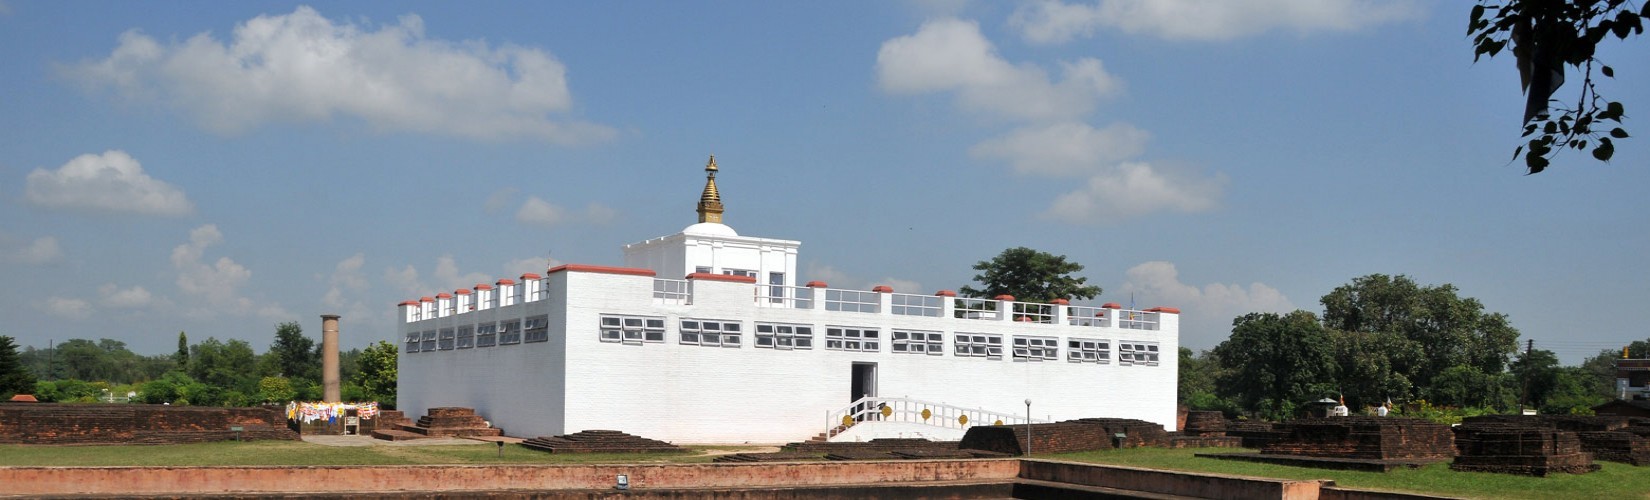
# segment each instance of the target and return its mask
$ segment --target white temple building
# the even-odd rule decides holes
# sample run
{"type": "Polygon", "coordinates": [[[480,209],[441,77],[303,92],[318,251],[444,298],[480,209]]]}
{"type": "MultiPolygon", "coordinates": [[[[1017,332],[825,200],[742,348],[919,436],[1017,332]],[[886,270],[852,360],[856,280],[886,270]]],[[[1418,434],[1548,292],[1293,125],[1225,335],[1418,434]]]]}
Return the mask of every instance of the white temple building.
{"type": "Polygon", "coordinates": [[[606,428],[678,443],[777,443],[803,440],[822,433],[834,441],[906,436],[958,440],[969,426],[1098,417],[1137,418],[1175,429],[1179,310],[1165,307],[1131,311],[1109,303],[1097,307],[1015,301],[1013,297],[962,298],[947,290],[924,294],[878,286],[870,290],[836,289],[816,280],[797,285],[798,241],[742,236],[722,222],[723,206],[714,180],[718,168],[712,156],[698,208],[699,220],[678,233],[624,246],[624,267],[571,264],[399,304],[399,334],[405,345],[398,359],[398,407],[413,416],[443,406],[471,407],[509,435],[531,437],[606,428]]]}

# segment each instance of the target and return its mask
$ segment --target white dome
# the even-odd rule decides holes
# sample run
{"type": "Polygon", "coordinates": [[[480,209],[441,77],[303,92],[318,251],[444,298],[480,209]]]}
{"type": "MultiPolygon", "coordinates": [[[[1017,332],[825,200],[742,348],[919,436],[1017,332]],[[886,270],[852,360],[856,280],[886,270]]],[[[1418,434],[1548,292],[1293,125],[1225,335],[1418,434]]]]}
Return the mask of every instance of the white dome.
{"type": "Polygon", "coordinates": [[[716,236],[738,236],[734,229],[729,226],[719,223],[702,222],[691,225],[684,229],[681,233],[690,234],[716,236]]]}

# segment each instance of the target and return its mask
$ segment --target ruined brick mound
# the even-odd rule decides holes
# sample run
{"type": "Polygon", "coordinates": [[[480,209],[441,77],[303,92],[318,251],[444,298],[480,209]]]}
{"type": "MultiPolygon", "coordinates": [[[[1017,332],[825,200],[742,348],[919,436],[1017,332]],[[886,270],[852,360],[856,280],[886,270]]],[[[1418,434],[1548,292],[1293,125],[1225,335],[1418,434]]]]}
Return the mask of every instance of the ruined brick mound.
{"type": "Polygon", "coordinates": [[[1449,426],[1417,419],[1382,417],[1330,417],[1291,421],[1286,436],[1262,447],[1261,454],[1345,459],[1415,461],[1445,461],[1456,454],[1455,437],[1449,426]]]}
{"type": "Polygon", "coordinates": [[[727,463],[770,462],[818,461],[824,459],[820,455],[812,453],[788,452],[776,452],[772,453],[741,453],[726,455],[715,458],[712,462],[727,463]]]}
{"type": "Polygon", "coordinates": [[[1241,447],[1252,448],[1262,448],[1267,445],[1287,437],[1289,433],[1286,424],[1252,420],[1231,420],[1226,422],[1225,436],[1240,438],[1241,447]]]}
{"type": "Polygon", "coordinates": [[[1092,418],[1040,424],[1023,425],[1003,426],[977,426],[969,429],[960,444],[960,448],[1023,456],[1029,431],[1031,452],[1036,453],[1063,453],[1112,449],[1119,447],[1168,447],[1171,443],[1170,435],[1159,424],[1135,419],[1092,418]]]}
{"type": "Polygon", "coordinates": [[[521,443],[524,447],[551,453],[632,453],[679,452],[685,449],[666,442],[646,438],[612,430],[587,430],[576,433],[557,436],[543,436],[532,438],[521,443]]]}
{"type": "Polygon", "coordinates": [[[235,440],[299,440],[298,434],[287,428],[283,411],[273,407],[228,408],[127,404],[65,404],[43,403],[11,404],[0,404],[0,444],[94,445],[111,444],[172,444],[235,440]]]}
{"type": "Polygon", "coordinates": [[[427,414],[419,418],[416,424],[402,424],[398,425],[382,424],[372,432],[373,437],[386,440],[401,440],[409,438],[404,433],[410,433],[430,437],[467,437],[502,436],[502,429],[490,427],[486,420],[471,408],[457,407],[434,407],[427,410],[427,414]],[[403,433],[387,432],[389,431],[400,431],[403,433]]]}
{"type": "Polygon", "coordinates": [[[1555,473],[1570,473],[1575,474],[1591,472],[1600,468],[1592,460],[1592,455],[1583,451],[1577,433],[1550,428],[1508,423],[1478,421],[1455,428],[1458,455],[1450,466],[1452,470],[1539,476],[1555,473]]]}
{"type": "Polygon", "coordinates": [[[1650,438],[1629,432],[1616,431],[1618,432],[1578,432],[1577,436],[1584,451],[1593,454],[1595,460],[1619,462],[1637,466],[1650,465],[1650,438]]]}
{"type": "Polygon", "coordinates": [[[1591,453],[1594,460],[1604,460],[1639,465],[1650,464],[1650,420],[1609,415],[1593,416],[1547,415],[1490,415],[1464,419],[1464,425],[1477,425],[1492,424],[1523,427],[1543,428],[1576,433],[1582,452],[1591,453]]]}
{"type": "Polygon", "coordinates": [[[1185,426],[1181,434],[1187,437],[1224,437],[1227,426],[1223,413],[1218,411],[1191,411],[1187,414],[1185,426]]]}
{"type": "Polygon", "coordinates": [[[1168,445],[1169,448],[1238,448],[1243,446],[1243,438],[1234,436],[1213,436],[1207,437],[1195,436],[1171,435],[1170,441],[1168,445]]]}
{"type": "Polygon", "coordinates": [[[1484,415],[1464,418],[1463,425],[1480,424],[1505,424],[1529,427],[1544,427],[1562,431],[1577,432],[1621,431],[1629,428],[1630,422],[1629,417],[1608,415],[1594,416],[1554,415],[1484,415]]]}

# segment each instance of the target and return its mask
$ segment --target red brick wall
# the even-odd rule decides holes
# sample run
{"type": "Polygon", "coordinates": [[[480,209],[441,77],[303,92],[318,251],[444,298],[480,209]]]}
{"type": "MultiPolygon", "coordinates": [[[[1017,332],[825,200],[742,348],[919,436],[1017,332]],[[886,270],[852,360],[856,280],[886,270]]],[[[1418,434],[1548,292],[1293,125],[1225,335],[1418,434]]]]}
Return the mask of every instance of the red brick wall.
{"type": "Polygon", "coordinates": [[[245,439],[298,439],[297,434],[287,429],[284,414],[276,407],[227,408],[124,404],[0,403],[0,444],[164,444],[245,439]],[[244,430],[239,433],[230,430],[236,425],[244,430]]]}

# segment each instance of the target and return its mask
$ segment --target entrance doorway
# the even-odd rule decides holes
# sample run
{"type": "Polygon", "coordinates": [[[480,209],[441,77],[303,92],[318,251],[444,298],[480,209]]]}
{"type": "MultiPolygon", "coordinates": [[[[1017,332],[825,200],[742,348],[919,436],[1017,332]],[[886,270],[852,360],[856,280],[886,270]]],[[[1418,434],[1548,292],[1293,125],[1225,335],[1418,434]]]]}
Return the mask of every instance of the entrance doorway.
{"type": "Polygon", "coordinates": [[[858,400],[864,396],[877,396],[876,363],[864,362],[856,362],[852,364],[850,402],[858,400]]]}

